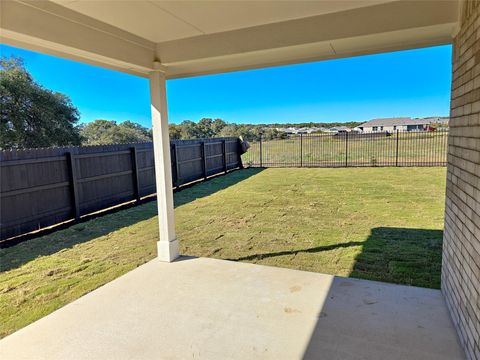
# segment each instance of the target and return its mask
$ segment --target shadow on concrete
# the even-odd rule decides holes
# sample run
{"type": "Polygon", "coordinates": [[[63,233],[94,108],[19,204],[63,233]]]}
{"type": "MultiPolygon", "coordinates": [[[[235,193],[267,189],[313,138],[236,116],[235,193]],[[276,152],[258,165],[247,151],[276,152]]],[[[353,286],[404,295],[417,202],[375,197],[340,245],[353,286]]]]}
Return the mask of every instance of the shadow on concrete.
{"type": "Polygon", "coordinates": [[[306,360],[335,359],[404,359],[421,360],[425,359],[462,360],[464,356],[442,295],[439,290],[369,281],[358,279],[334,277],[326,293],[317,315],[317,319],[310,336],[302,358],[306,360]]]}
{"type": "Polygon", "coordinates": [[[454,359],[463,359],[462,354],[440,290],[440,285],[443,231],[425,229],[380,227],[372,229],[367,239],[363,242],[362,251],[356,258],[349,278],[335,277],[331,285],[321,309],[303,358],[308,359],[337,358],[341,359],[374,358],[383,358],[395,348],[396,353],[386,358],[399,358],[422,359],[436,353],[437,358],[454,359]],[[382,282],[364,282],[363,279],[380,281],[382,282]],[[443,343],[442,339],[446,340],[450,345],[443,343]],[[400,286],[396,284],[415,286],[400,286]]]}
{"type": "MultiPolygon", "coordinates": [[[[63,226],[50,229],[48,233],[39,232],[35,237],[13,244],[0,250],[0,272],[7,271],[19,267],[40,256],[46,256],[88,241],[151,218],[157,215],[157,210],[155,201],[150,201],[138,206],[132,206],[118,210],[113,213],[103,213],[96,217],[79,223],[68,223],[63,226]]],[[[224,176],[219,176],[197,183],[193,186],[182,189],[174,193],[175,208],[200,198],[205,197],[249,178],[259,173],[263,169],[245,169],[231,172],[224,176]]]]}

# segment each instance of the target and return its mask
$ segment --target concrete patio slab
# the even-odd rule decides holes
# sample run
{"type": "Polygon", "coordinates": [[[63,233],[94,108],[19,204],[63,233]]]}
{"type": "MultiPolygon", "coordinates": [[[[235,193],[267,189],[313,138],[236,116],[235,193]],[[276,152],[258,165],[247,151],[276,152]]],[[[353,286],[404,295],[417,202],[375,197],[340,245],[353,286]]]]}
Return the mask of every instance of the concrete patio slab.
{"type": "Polygon", "coordinates": [[[15,359],[189,359],[402,359],[463,359],[464,355],[459,343],[440,291],[332,276],[293,270],[203,258],[185,258],[173,263],[163,263],[155,259],[0,341],[0,358],[4,360],[15,359]]]}

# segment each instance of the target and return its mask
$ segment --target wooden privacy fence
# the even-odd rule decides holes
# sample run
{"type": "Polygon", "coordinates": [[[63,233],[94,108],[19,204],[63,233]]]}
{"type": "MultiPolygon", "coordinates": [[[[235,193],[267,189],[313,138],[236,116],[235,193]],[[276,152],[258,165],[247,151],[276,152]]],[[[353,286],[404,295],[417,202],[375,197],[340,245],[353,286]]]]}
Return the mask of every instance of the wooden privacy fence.
{"type": "MultiPolygon", "coordinates": [[[[155,193],[155,180],[153,147],[152,143],[35,149],[0,151],[0,239],[2,240],[82,216],[97,211],[155,193]]],[[[240,144],[238,138],[216,138],[200,140],[179,140],[171,142],[172,175],[174,187],[224,172],[242,166],[240,156],[240,144]]]]}

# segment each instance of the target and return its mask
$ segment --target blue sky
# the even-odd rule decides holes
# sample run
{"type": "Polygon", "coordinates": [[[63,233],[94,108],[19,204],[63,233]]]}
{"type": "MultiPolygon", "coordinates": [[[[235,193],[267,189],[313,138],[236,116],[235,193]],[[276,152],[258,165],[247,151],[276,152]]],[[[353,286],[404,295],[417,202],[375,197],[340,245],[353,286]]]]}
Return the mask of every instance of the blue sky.
{"type": "MultiPolygon", "coordinates": [[[[167,86],[170,122],[177,123],[186,120],[197,121],[203,117],[219,118],[235,123],[330,122],[363,121],[378,117],[410,116],[414,117],[433,116],[448,116],[449,111],[451,64],[451,45],[437,47],[295,65],[167,81],[167,86]]],[[[149,86],[146,79],[101,68],[0,44],[1,56],[15,55],[24,58],[26,66],[37,81],[47,88],[67,94],[80,111],[82,122],[103,119],[121,121],[132,120],[150,128],[149,86]]]]}

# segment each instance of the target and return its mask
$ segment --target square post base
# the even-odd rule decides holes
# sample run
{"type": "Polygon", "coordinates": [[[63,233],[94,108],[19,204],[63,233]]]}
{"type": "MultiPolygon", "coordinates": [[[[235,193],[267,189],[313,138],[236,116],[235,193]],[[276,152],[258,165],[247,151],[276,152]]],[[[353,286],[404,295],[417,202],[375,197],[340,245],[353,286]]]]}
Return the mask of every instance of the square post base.
{"type": "Polygon", "coordinates": [[[160,261],[167,262],[171,262],[175,260],[175,259],[179,257],[179,243],[177,239],[176,239],[172,241],[158,241],[157,244],[157,257],[160,261]]]}

